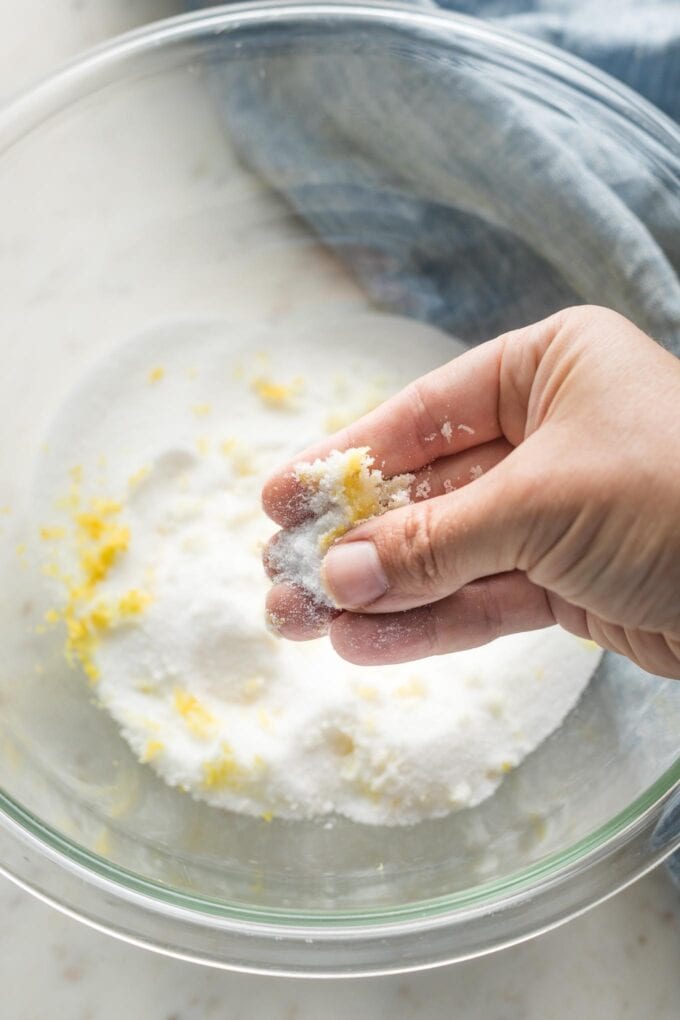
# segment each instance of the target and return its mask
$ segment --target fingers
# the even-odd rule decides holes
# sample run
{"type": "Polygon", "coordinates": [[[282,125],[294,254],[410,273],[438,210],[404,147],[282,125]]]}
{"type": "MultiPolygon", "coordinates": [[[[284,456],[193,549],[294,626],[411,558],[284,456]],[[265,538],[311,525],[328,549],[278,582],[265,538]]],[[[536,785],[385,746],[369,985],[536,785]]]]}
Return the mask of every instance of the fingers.
{"type": "Polygon", "coordinates": [[[501,438],[478,446],[459,454],[441,458],[432,464],[416,473],[414,482],[411,487],[411,499],[415,502],[453,492],[461,488],[485,474],[504,459],[515,448],[505,439],[501,438]]]}
{"type": "Polygon", "coordinates": [[[302,589],[283,584],[277,584],[268,592],[266,603],[266,612],[267,622],[270,630],[290,640],[303,641],[320,637],[327,633],[330,623],[334,617],[338,615],[338,611],[318,604],[302,589]]]}
{"type": "Polygon", "coordinates": [[[543,354],[563,326],[564,314],[558,313],[541,322],[506,334],[479,346],[415,381],[389,400],[345,429],[301,452],[294,462],[284,466],[266,482],[263,491],[263,507],[271,518],[285,528],[298,523],[305,517],[304,499],[294,476],[294,464],[325,457],[332,451],[369,446],[377,465],[387,476],[418,470],[442,457],[487,443],[504,436],[515,446],[523,439],[532,387],[543,354]]]}
{"type": "Polygon", "coordinates": [[[264,484],[263,507],[271,518],[284,527],[292,526],[304,518],[304,499],[294,475],[294,464],[325,457],[332,451],[369,446],[377,466],[388,476],[419,469],[437,459],[497,439],[501,433],[497,412],[499,369],[502,347],[501,341],[495,340],[474,349],[414,382],[377,408],[348,427],[300,453],[295,462],[284,466],[264,484]]]}
{"type": "Polygon", "coordinates": [[[328,550],[323,565],[324,583],[337,607],[370,613],[399,612],[440,600],[473,580],[517,569],[526,570],[531,566],[533,549],[551,548],[575,516],[568,487],[557,488],[548,477],[551,445],[536,434],[478,479],[459,491],[400,508],[360,525],[328,550]]]}
{"type": "Polygon", "coordinates": [[[503,635],[546,627],[555,623],[551,607],[544,591],[531,583],[525,575],[516,572],[493,577],[468,585],[453,595],[436,603],[397,614],[369,615],[344,612],[330,624],[330,637],[335,650],[345,659],[358,665],[383,665],[411,661],[429,656],[478,647],[503,635]]]}
{"type": "MultiPolygon", "coordinates": [[[[503,438],[459,454],[441,459],[416,474],[414,482],[411,487],[411,498],[416,501],[449,493],[461,488],[480,477],[505,458],[514,448],[503,438]]],[[[276,580],[276,572],[271,563],[271,552],[282,532],[277,532],[269,540],[263,552],[263,563],[265,571],[270,579],[276,580]]]]}

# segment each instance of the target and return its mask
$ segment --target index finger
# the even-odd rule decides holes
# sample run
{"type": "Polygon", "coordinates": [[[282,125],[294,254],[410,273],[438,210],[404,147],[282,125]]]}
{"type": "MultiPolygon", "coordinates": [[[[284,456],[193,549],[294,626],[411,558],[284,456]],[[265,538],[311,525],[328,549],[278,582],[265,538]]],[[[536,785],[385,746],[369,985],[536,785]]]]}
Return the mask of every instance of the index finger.
{"type": "Polygon", "coordinates": [[[388,477],[421,468],[440,457],[491,441],[502,435],[498,412],[500,363],[502,351],[502,338],[497,338],[467,352],[413,382],[375,409],[340,431],[309,447],[269,478],[263,487],[262,500],[265,512],[282,527],[294,526],[305,518],[304,493],[295,475],[295,464],[326,458],[334,449],[341,452],[354,447],[369,447],[376,466],[388,477]]]}

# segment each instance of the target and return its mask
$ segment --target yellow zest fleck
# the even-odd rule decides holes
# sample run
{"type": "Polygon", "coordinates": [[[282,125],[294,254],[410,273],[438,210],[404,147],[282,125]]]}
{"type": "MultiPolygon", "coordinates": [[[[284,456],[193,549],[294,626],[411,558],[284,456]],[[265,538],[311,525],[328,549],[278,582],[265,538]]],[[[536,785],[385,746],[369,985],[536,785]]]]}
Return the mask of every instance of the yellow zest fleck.
{"type": "Polygon", "coordinates": [[[11,508],[9,504],[4,504],[6,505],[0,506],[0,515],[6,516],[10,514],[11,512],[11,508]]]}
{"type": "Polygon", "coordinates": [[[261,819],[267,823],[270,823],[273,819],[273,812],[271,811],[262,812],[261,819]]]}
{"type": "Polygon", "coordinates": [[[157,756],[164,748],[164,743],[157,739],[151,739],[147,742],[139,762],[143,763],[147,763],[157,756]]]}
{"type": "Polygon", "coordinates": [[[16,546],[16,553],[19,558],[25,557],[27,551],[27,547],[25,543],[21,543],[16,546]]]}
{"type": "Polygon", "coordinates": [[[355,749],[355,745],[354,741],[350,735],[343,731],[335,731],[330,736],[329,742],[334,752],[344,757],[353,753],[355,749]]]}
{"type": "Polygon", "coordinates": [[[229,744],[223,740],[221,744],[221,754],[211,761],[204,764],[203,769],[204,778],[203,785],[205,789],[236,789],[241,785],[244,775],[243,771],[236,761],[232,750],[229,744]]]}
{"type": "MultiPolygon", "coordinates": [[[[97,590],[100,583],[105,580],[118,559],[129,548],[130,536],[129,528],[117,521],[123,507],[119,502],[108,499],[93,499],[87,509],[74,514],[75,531],[74,536],[79,572],[78,580],[60,576],[57,564],[48,564],[44,570],[61,579],[67,586],[67,602],[60,610],[49,610],[45,618],[49,624],[62,620],[66,629],[65,654],[69,663],[79,662],[91,682],[96,682],[99,673],[94,661],[94,654],[101,635],[142,612],[151,599],[149,595],[136,589],[124,593],[114,604],[97,598],[97,590]]],[[[72,471],[79,475],[80,469],[75,467],[72,471]]]]}
{"type": "Polygon", "coordinates": [[[265,709],[260,708],[257,714],[258,722],[261,728],[266,731],[272,729],[272,721],[271,716],[267,713],[265,709]]]}
{"type": "Polygon", "coordinates": [[[128,478],[128,487],[132,489],[136,488],[150,473],[150,469],[146,466],[142,466],[128,478]]]}
{"type": "Polygon", "coordinates": [[[69,474],[74,485],[78,485],[82,482],[83,474],[83,470],[82,465],[76,465],[70,469],[69,474]]]}
{"type": "Polygon", "coordinates": [[[235,473],[240,477],[248,477],[255,474],[255,469],[247,454],[236,454],[232,459],[232,461],[235,473]]]}
{"type": "Polygon", "coordinates": [[[103,857],[109,857],[111,849],[110,840],[108,829],[104,828],[99,835],[96,840],[93,847],[94,852],[103,857]]]}
{"type": "Polygon", "coordinates": [[[189,730],[197,736],[204,738],[210,735],[215,725],[215,717],[203,707],[196,697],[190,693],[179,688],[174,691],[173,700],[174,708],[182,717],[189,730]]]}
{"type": "Polygon", "coordinates": [[[203,456],[207,455],[209,451],[209,441],[206,436],[201,436],[196,439],[196,447],[198,452],[203,456]]]}
{"type": "Polygon", "coordinates": [[[416,677],[412,677],[405,683],[399,686],[396,690],[397,696],[403,698],[421,698],[425,696],[426,692],[426,688],[420,679],[416,677]]]}
{"type": "Polygon", "coordinates": [[[246,448],[237,443],[235,439],[228,439],[221,442],[219,448],[221,453],[230,459],[234,473],[239,477],[248,477],[254,475],[256,471],[253,462],[253,453],[246,448]]]}
{"type": "Polygon", "coordinates": [[[505,761],[501,763],[500,769],[502,773],[506,774],[512,771],[513,767],[512,763],[508,761],[505,761]]]}
{"type": "Polygon", "coordinates": [[[547,832],[547,824],[545,819],[543,816],[536,814],[532,814],[529,820],[535,836],[539,840],[545,839],[547,832]]]}
{"type": "Polygon", "coordinates": [[[95,501],[92,506],[92,510],[88,512],[82,512],[76,516],[76,523],[78,527],[85,535],[89,539],[93,541],[99,541],[111,524],[105,519],[119,513],[121,509],[120,504],[115,504],[108,501],[95,501]]]}
{"type": "Polygon", "coordinates": [[[63,539],[65,535],[65,528],[60,526],[45,526],[40,529],[40,538],[44,541],[53,541],[63,539]]]}
{"type": "Polygon", "coordinates": [[[359,697],[366,701],[376,701],[378,697],[378,689],[370,685],[359,684],[354,687],[356,692],[359,697]]]}
{"type": "Polygon", "coordinates": [[[147,378],[149,383],[154,384],[160,382],[163,378],[165,374],[165,369],[161,366],[157,366],[149,371],[147,378]]]}
{"type": "Polygon", "coordinates": [[[241,693],[241,695],[244,701],[249,702],[255,701],[261,693],[264,686],[263,678],[255,676],[248,679],[244,684],[241,693]]]}
{"type": "Polygon", "coordinates": [[[135,685],[138,692],[145,694],[155,694],[158,690],[157,684],[149,680],[142,680],[135,685]]]}
{"type": "Polygon", "coordinates": [[[380,794],[371,783],[364,779],[355,779],[354,786],[357,792],[373,803],[378,803],[380,800],[380,794]]]}
{"type": "Polygon", "coordinates": [[[205,417],[211,414],[212,408],[209,403],[203,403],[192,406],[192,410],[193,414],[198,417],[205,417]]]}
{"type": "MultiPolygon", "coordinates": [[[[372,482],[370,471],[365,461],[367,450],[360,448],[355,450],[349,451],[341,483],[341,498],[347,509],[346,521],[325,533],[319,540],[319,550],[323,553],[355,524],[379,514],[381,510],[378,487],[372,482]]],[[[304,476],[302,472],[298,475],[304,484],[304,476]]]]}
{"type": "Polygon", "coordinates": [[[136,616],[142,613],[152,600],[149,594],[138,589],[131,589],[118,600],[118,611],[123,617],[136,616]]]}
{"type": "Polygon", "coordinates": [[[58,499],[55,504],[57,509],[74,511],[79,507],[81,498],[79,486],[75,484],[73,484],[66,495],[58,499]]]}
{"type": "Polygon", "coordinates": [[[114,614],[110,606],[105,601],[99,601],[90,612],[87,619],[95,631],[105,632],[109,630],[114,622],[114,614]]]}
{"type": "Polygon", "coordinates": [[[365,452],[360,449],[353,452],[346,465],[342,483],[345,500],[350,506],[352,523],[363,520],[376,514],[380,508],[374,488],[368,485],[369,471],[364,462],[365,452]]]}
{"type": "Polygon", "coordinates": [[[129,545],[130,533],[127,527],[114,525],[107,529],[100,544],[93,550],[89,550],[82,553],[81,562],[86,584],[91,588],[105,579],[121,554],[127,550],[129,545]]]}
{"type": "Polygon", "coordinates": [[[251,382],[252,391],[257,395],[264,405],[279,410],[290,409],[293,405],[294,398],[300,393],[303,387],[303,381],[300,377],[289,384],[276,383],[264,376],[258,376],[251,382]]]}

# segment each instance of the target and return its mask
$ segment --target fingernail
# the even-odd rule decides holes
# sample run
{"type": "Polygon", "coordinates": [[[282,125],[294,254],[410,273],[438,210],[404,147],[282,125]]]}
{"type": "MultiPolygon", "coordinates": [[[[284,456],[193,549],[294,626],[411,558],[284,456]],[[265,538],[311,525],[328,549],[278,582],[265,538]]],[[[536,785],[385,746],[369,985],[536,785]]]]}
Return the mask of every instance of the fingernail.
{"type": "Polygon", "coordinates": [[[368,541],[355,541],[331,547],[324,559],[322,570],[322,580],[331,598],[337,607],[346,609],[359,608],[369,605],[386,592],[388,587],[388,581],[373,543],[368,541]]]}

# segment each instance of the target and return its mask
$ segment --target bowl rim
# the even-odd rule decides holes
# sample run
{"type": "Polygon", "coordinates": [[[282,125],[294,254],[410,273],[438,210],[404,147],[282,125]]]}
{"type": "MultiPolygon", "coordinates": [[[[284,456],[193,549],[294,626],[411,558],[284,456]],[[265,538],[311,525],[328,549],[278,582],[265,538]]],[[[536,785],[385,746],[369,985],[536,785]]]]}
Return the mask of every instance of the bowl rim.
{"type": "MultiPolygon", "coordinates": [[[[664,809],[680,786],[680,759],[622,811],[571,846],[513,874],[455,893],[396,907],[331,912],[253,907],[193,896],[152,881],[107,861],[45,824],[0,789],[0,871],[63,910],[123,938],[183,958],[241,970],[314,976],[405,971],[476,956],[548,929],[604,899],[639,877],[680,846],[680,832],[652,846],[649,842],[664,809]],[[203,948],[193,953],[183,948],[182,933],[187,923],[231,933],[241,939],[256,930],[267,945],[287,939],[298,948],[285,967],[255,958],[237,961],[203,948]],[[381,940],[395,944],[405,937],[436,931],[448,933],[439,953],[393,963],[378,950],[381,940]],[[177,929],[164,940],[130,920],[109,922],[106,906],[112,895],[141,909],[144,917],[159,913],[177,929]],[[489,927],[490,913],[525,919],[516,935],[499,926],[474,947],[457,937],[466,925],[489,927]],[[338,950],[349,942],[371,945],[362,958],[336,966],[323,954],[310,964],[309,942],[338,950]],[[563,903],[564,885],[589,871],[592,879],[587,900],[563,903]],[[5,863],[17,845],[31,846],[42,859],[43,873],[34,875],[33,862],[5,863]],[[76,881],[69,900],[60,898],[64,870],[76,881]],[[81,903],[84,888],[101,900],[98,908],[81,903]],[[525,921],[531,907],[533,920],[525,921]]],[[[205,35],[219,35],[247,24],[326,18],[342,22],[384,23],[421,30],[432,38],[489,43],[494,55],[517,60],[605,105],[663,161],[680,180],[680,127],[635,92],[580,59],[547,44],[472,17],[403,3],[300,0],[296,3],[268,0],[211,8],[156,22],[102,43],[46,77],[0,110],[0,155],[89,90],[99,76],[114,72],[132,56],[205,35]]]]}

